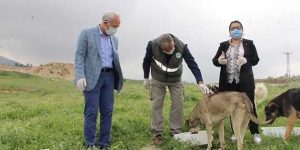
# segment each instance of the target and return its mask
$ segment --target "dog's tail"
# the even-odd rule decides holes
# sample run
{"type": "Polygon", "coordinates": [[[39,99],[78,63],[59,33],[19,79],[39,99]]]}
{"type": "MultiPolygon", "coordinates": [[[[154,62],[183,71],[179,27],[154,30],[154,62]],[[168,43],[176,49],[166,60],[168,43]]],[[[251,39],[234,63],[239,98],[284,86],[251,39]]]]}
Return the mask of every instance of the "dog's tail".
{"type": "Polygon", "coordinates": [[[265,121],[261,121],[255,116],[253,111],[253,107],[252,102],[251,104],[249,97],[245,94],[247,93],[242,93],[244,94],[241,94],[243,102],[244,103],[249,115],[251,121],[255,122],[257,124],[264,125],[269,124],[272,120],[265,121]]]}
{"type": "Polygon", "coordinates": [[[255,91],[255,101],[257,105],[264,101],[266,99],[268,92],[268,91],[264,83],[258,83],[254,86],[256,86],[255,91]]]}

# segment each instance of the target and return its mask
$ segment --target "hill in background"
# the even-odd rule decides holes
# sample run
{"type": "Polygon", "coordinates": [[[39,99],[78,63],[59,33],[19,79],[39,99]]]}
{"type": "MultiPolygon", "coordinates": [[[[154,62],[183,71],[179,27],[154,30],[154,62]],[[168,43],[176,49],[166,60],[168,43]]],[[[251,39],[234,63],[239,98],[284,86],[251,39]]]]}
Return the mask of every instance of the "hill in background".
{"type": "MultiPolygon", "coordinates": [[[[281,84],[286,84],[288,82],[287,77],[283,76],[279,77],[275,77],[277,78],[271,77],[270,77],[263,79],[255,79],[256,82],[272,83],[281,84]]],[[[293,76],[289,79],[289,83],[290,82],[300,81],[300,77],[299,75],[297,76],[293,76]]]]}
{"type": "Polygon", "coordinates": [[[14,71],[18,72],[27,73],[34,75],[37,75],[46,78],[59,78],[67,80],[74,80],[74,65],[70,63],[66,63],[54,62],[53,63],[49,63],[44,65],[27,67],[20,67],[5,65],[0,65],[0,71],[14,71]]]}
{"type": "Polygon", "coordinates": [[[2,56],[0,56],[0,65],[4,65],[15,66],[17,64],[21,64],[22,66],[22,64],[18,62],[7,58],[2,56]]]}
{"type": "MultiPolygon", "coordinates": [[[[25,65],[21,66],[21,65],[16,66],[15,63],[19,63],[18,62],[11,60],[5,58],[0,56],[0,71],[14,71],[18,72],[27,73],[34,75],[42,76],[44,78],[59,78],[67,80],[74,80],[75,71],[74,68],[74,64],[69,63],[55,62],[50,63],[38,66],[25,65]],[[9,64],[1,64],[2,61],[2,63],[6,62],[9,64]]],[[[287,83],[287,78],[283,76],[279,77],[270,77],[263,79],[257,79],[254,81],[259,82],[270,83],[283,84],[287,83]]],[[[300,76],[295,76],[291,77],[290,82],[296,81],[300,81],[300,76]]],[[[135,82],[141,82],[140,80],[128,79],[124,80],[126,81],[135,82]]],[[[213,83],[216,84],[218,83],[213,83]]]]}

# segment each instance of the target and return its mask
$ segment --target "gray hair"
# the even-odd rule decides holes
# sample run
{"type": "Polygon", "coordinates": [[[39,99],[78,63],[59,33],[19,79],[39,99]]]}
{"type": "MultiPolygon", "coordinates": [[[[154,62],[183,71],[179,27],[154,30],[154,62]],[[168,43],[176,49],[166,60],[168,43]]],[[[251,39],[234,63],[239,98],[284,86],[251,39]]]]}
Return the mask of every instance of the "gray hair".
{"type": "Polygon", "coordinates": [[[117,16],[119,16],[119,14],[115,12],[105,12],[102,17],[102,22],[106,21],[110,22],[117,16]]]}
{"type": "Polygon", "coordinates": [[[160,48],[165,49],[169,47],[169,45],[173,40],[172,36],[170,34],[166,33],[167,34],[163,34],[158,37],[158,41],[160,48]]]}

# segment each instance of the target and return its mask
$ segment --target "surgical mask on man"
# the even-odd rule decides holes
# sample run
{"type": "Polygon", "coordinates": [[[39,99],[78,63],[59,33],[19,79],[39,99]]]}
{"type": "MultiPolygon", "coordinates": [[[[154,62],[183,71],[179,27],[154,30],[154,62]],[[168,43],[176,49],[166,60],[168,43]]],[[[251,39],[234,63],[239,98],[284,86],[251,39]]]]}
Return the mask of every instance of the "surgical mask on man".
{"type": "Polygon", "coordinates": [[[109,24],[112,24],[108,21],[106,21],[106,22],[109,27],[109,29],[105,29],[105,33],[110,36],[115,34],[117,32],[117,28],[113,27],[109,24]]]}
{"type": "Polygon", "coordinates": [[[175,46],[173,46],[173,47],[170,51],[166,52],[168,51],[162,51],[165,53],[170,55],[173,54],[174,50],[175,50],[175,46]]]}
{"type": "Polygon", "coordinates": [[[117,28],[111,27],[110,25],[110,28],[105,31],[107,35],[111,36],[112,35],[113,35],[117,32],[117,28]]]}
{"type": "Polygon", "coordinates": [[[243,32],[242,31],[238,29],[235,29],[230,32],[232,38],[234,39],[238,39],[242,37],[243,36],[243,32]]]}

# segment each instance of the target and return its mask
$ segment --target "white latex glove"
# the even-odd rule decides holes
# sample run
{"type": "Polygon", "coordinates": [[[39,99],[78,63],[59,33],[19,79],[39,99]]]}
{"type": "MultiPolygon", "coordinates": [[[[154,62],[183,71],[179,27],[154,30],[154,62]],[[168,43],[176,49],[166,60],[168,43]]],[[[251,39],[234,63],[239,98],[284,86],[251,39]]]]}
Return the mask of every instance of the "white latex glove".
{"type": "Polygon", "coordinates": [[[206,94],[210,94],[210,92],[209,88],[205,85],[201,83],[202,84],[198,84],[199,88],[203,94],[208,95],[206,94]]]}
{"type": "Polygon", "coordinates": [[[238,66],[242,66],[243,64],[247,63],[247,61],[245,57],[241,56],[239,56],[237,61],[236,62],[238,66]]]}
{"type": "Polygon", "coordinates": [[[225,54],[222,50],[222,53],[218,59],[219,64],[224,65],[228,64],[227,63],[227,59],[225,58],[225,54]]]}
{"type": "Polygon", "coordinates": [[[121,94],[123,92],[123,88],[122,88],[116,92],[119,94],[121,94]]]}
{"type": "Polygon", "coordinates": [[[77,81],[77,85],[76,86],[79,90],[84,91],[86,86],[86,79],[84,78],[82,78],[77,81]]]}
{"type": "Polygon", "coordinates": [[[144,80],[144,85],[145,89],[149,90],[150,88],[150,80],[146,78],[144,80]]]}

